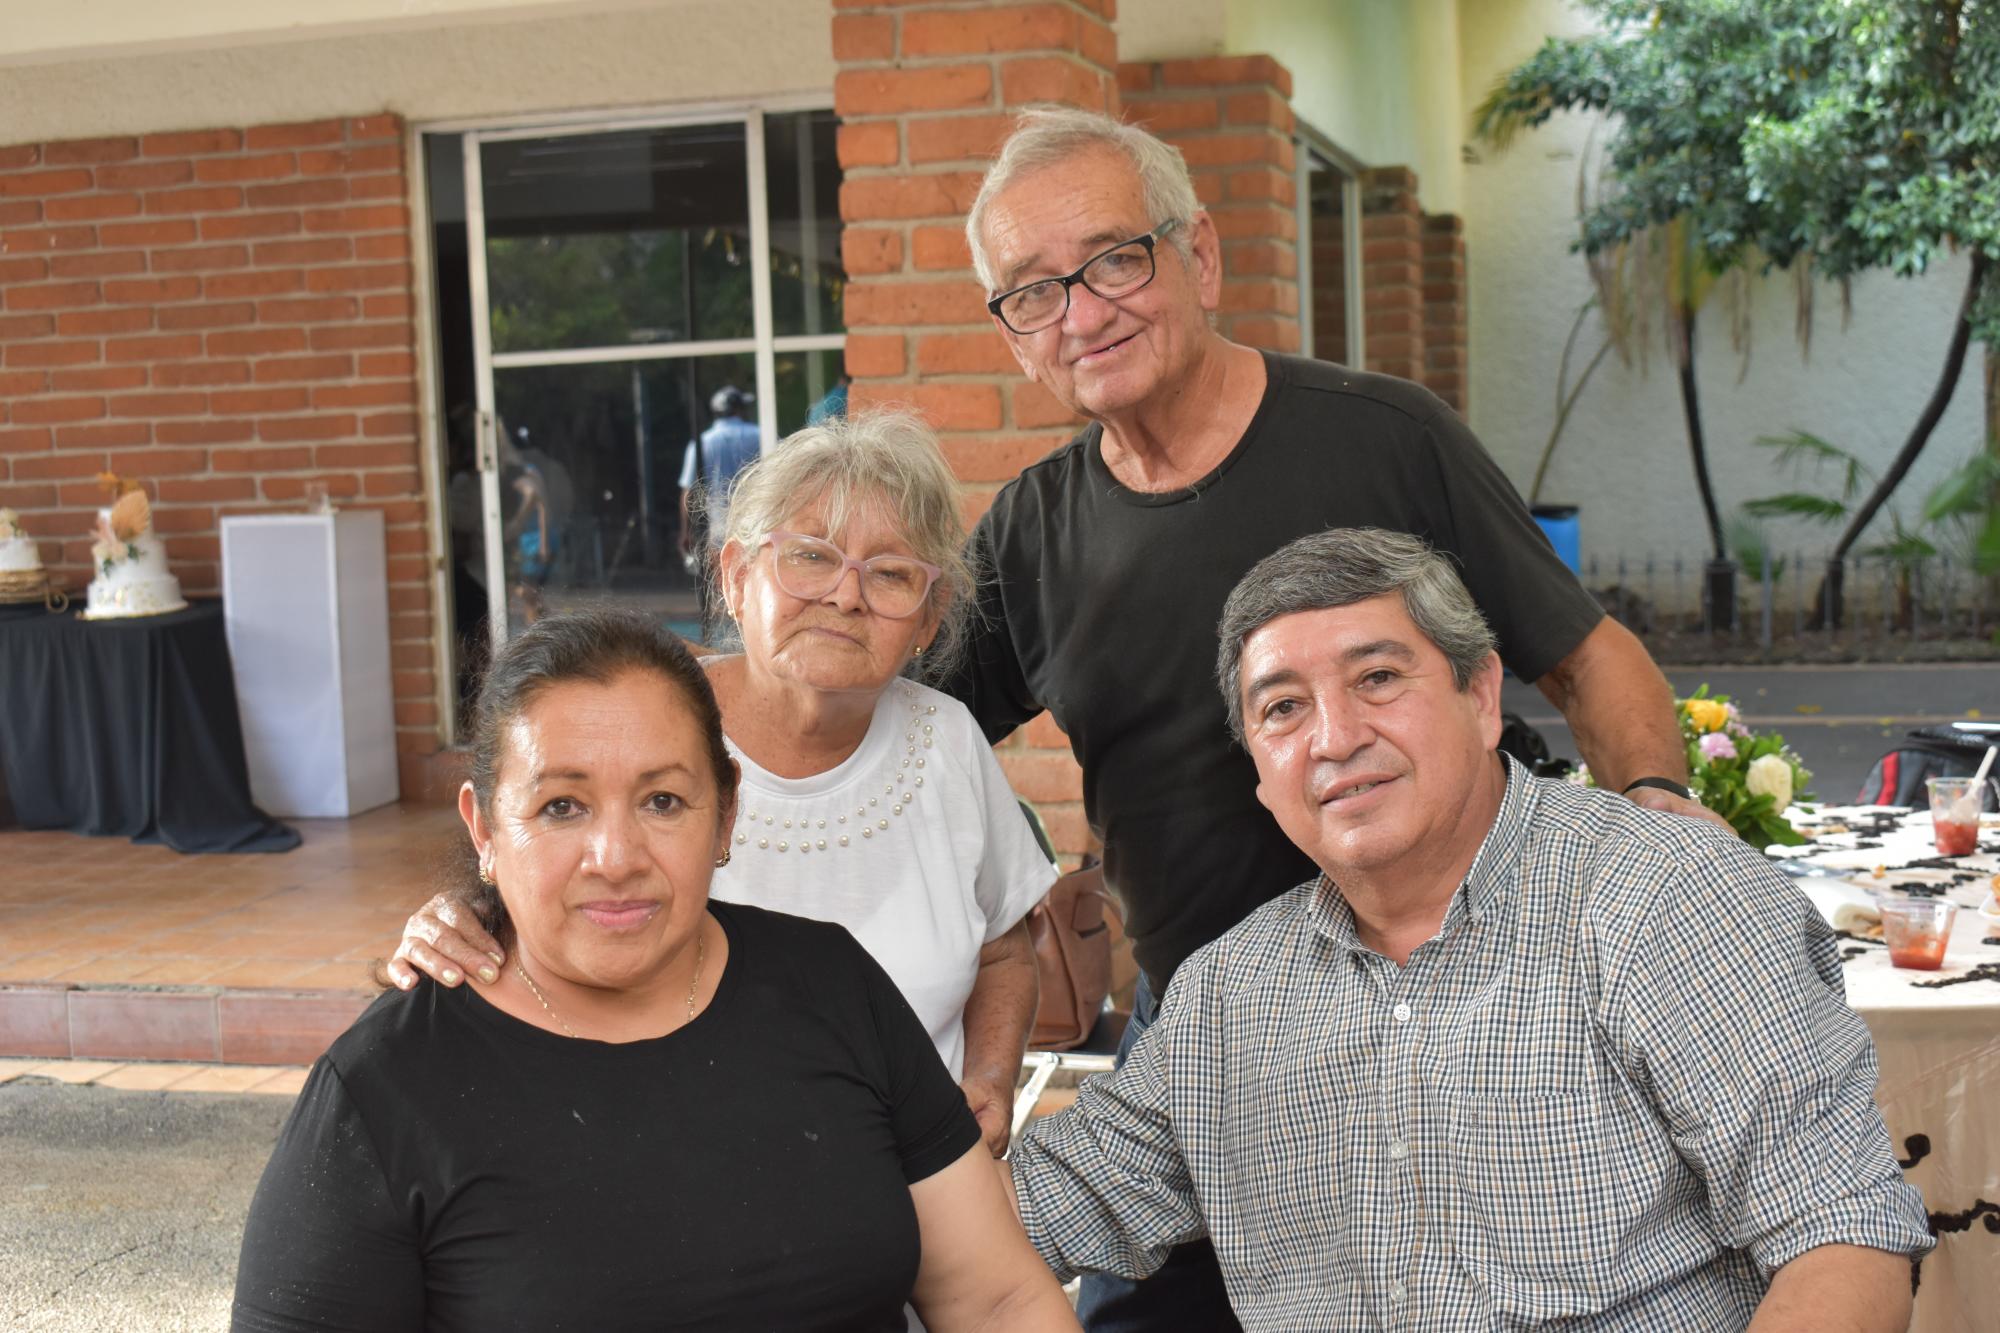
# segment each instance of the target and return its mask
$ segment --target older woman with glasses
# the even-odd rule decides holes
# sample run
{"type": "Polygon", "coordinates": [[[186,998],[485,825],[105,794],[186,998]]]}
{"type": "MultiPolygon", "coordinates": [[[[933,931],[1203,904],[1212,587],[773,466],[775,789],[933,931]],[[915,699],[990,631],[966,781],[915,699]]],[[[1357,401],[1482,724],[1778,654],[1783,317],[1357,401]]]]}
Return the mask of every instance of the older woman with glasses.
{"type": "MultiPolygon", "coordinates": [[[[798,432],[741,473],[731,495],[719,568],[720,600],[740,633],[740,652],[705,659],[731,752],[742,767],[741,801],[729,844],[734,860],[714,876],[713,897],[844,924],[895,980],[959,1082],[993,1152],[1005,1151],[1014,1085],[1036,1005],[1036,971],[1025,918],[1055,877],[978,727],[963,706],[921,681],[945,676],[962,646],[974,596],[954,478],[928,430],[910,417],[878,413],[827,422],[798,432]]],[[[466,975],[504,985],[503,955],[463,900],[442,895],[414,917],[389,973],[400,986],[415,983],[411,964],[450,986],[466,975]]]]}

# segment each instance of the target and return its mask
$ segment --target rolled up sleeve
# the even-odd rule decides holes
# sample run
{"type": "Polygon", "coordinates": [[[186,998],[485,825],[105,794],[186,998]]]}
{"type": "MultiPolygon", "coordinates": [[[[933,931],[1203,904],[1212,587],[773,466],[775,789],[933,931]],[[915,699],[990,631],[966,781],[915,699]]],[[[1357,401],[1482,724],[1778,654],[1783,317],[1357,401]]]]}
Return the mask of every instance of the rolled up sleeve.
{"type": "Polygon", "coordinates": [[[1083,1272],[1104,1272],[1138,1280],[1156,1271],[1174,1246],[1207,1234],[1190,1175],[1175,1137],[1170,1112],[1171,1014],[1164,1008],[1159,1021],[1147,1030],[1118,1071],[1086,1080],[1070,1110],[1031,1125],[1010,1155],[1023,1223],[1034,1246],[1062,1281],[1083,1272]]]}
{"type": "Polygon", "coordinates": [[[1688,859],[1656,896],[1617,1007],[1625,1028],[1619,1043],[1650,1090],[1680,1155],[1705,1184],[1711,1225],[1718,1241],[1747,1253],[1769,1274],[1818,1245],[1847,1244],[1918,1256],[1933,1246],[1921,1195],[1903,1179],[1874,1098],[1878,1062],[1868,1028],[1845,1001],[1840,961],[1830,931],[1810,904],[1758,853],[1736,840],[1717,837],[1711,855],[1688,859]]]}

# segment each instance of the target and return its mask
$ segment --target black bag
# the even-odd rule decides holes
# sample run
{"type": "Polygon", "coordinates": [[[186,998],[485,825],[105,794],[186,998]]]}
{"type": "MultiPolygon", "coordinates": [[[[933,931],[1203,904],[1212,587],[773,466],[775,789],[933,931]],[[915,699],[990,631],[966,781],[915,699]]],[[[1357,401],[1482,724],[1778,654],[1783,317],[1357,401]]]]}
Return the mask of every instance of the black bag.
{"type": "Polygon", "coordinates": [[[1534,776],[1559,778],[1568,774],[1574,765],[1568,759],[1553,758],[1545,740],[1537,730],[1517,714],[1506,711],[1503,715],[1503,728],[1496,750],[1519,760],[1534,776]]]}
{"type": "MultiPolygon", "coordinates": [[[[1965,731],[1948,724],[1911,729],[1902,744],[1877,761],[1864,781],[1855,803],[1916,809],[1928,807],[1929,801],[1925,780],[1934,777],[1969,777],[1975,774],[1988,747],[2000,743],[2000,732],[1965,731]]],[[[1994,794],[1990,786],[1980,794],[1983,809],[1994,809],[1994,794]]]]}

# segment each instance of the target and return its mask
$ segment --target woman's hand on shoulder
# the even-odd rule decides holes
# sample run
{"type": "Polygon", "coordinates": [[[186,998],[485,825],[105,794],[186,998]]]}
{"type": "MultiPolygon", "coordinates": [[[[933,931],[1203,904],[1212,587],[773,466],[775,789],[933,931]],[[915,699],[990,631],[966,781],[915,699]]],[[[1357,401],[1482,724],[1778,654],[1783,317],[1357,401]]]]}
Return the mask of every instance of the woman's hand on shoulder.
{"type": "Polygon", "coordinates": [[[455,987],[468,975],[487,983],[497,982],[506,956],[485,928],[466,897],[455,893],[438,893],[407,920],[403,937],[386,967],[391,982],[406,991],[416,984],[419,972],[448,987],[455,987]]]}
{"type": "Polygon", "coordinates": [[[1014,1086],[1010,1081],[1003,1087],[990,1080],[969,1076],[959,1083],[968,1105],[979,1125],[986,1148],[993,1157],[1000,1158],[1006,1153],[1010,1141],[1014,1086]]]}

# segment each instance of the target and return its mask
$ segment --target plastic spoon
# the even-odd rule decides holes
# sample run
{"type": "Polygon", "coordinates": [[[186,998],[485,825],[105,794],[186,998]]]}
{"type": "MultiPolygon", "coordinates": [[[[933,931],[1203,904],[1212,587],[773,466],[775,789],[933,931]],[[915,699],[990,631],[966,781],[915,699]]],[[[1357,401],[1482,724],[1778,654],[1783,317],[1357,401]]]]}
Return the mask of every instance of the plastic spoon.
{"type": "Polygon", "coordinates": [[[1972,780],[1969,791],[1953,802],[1949,812],[1949,821],[1958,824],[1977,824],[1980,816],[1985,782],[1994,765],[1996,754],[2000,754],[2000,746],[1993,746],[1988,748],[1972,780]]]}

